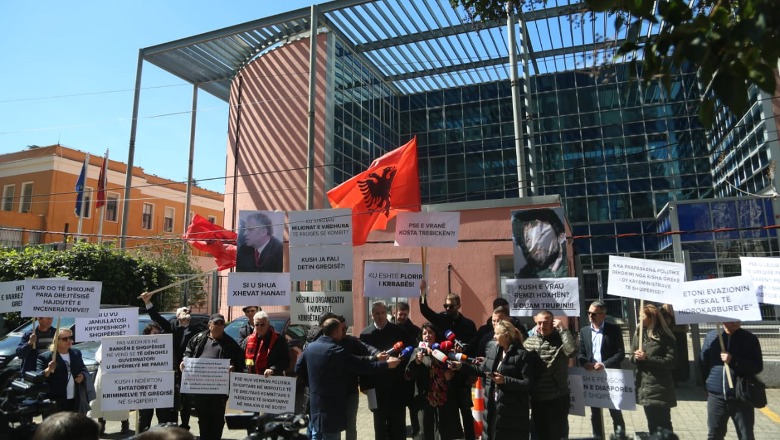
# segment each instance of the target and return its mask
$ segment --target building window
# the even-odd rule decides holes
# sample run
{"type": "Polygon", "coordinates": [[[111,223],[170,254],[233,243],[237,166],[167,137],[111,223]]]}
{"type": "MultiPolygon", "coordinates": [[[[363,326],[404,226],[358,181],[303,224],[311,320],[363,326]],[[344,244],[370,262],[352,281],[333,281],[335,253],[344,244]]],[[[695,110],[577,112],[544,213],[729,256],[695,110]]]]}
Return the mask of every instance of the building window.
{"type": "Polygon", "coordinates": [[[164,222],[163,226],[164,232],[173,232],[173,227],[175,212],[174,208],[170,207],[165,207],[164,218],[164,222]]]}
{"type": "Polygon", "coordinates": [[[15,189],[15,185],[6,185],[4,187],[2,205],[2,211],[13,211],[13,202],[15,189]]]}
{"type": "Polygon", "coordinates": [[[93,189],[86,187],[83,192],[82,204],[82,208],[83,218],[92,218],[91,212],[92,204],[91,204],[93,197],[93,189]]]}
{"type": "Polygon", "coordinates": [[[118,217],[118,195],[109,193],[106,197],[105,212],[105,220],[113,222],[116,222],[118,217]]]}
{"type": "Polygon", "coordinates": [[[27,182],[22,184],[22,188],[20,202],[20,212],[26,213],[31,211],[31,201],[33,190],[33,182],[27,182]]]}
{"type": "Polygon", "coordinates": [[[150,230],[152,228],[153,204],[144,203],[143,207],[142,222],[142,229],[150,230]]]}
{"type": "Polygon", "coordinates": [[[216,222],[216,217],[214,216],[208,216],[208,220],[211,224],[215,224],[216,222]]]}

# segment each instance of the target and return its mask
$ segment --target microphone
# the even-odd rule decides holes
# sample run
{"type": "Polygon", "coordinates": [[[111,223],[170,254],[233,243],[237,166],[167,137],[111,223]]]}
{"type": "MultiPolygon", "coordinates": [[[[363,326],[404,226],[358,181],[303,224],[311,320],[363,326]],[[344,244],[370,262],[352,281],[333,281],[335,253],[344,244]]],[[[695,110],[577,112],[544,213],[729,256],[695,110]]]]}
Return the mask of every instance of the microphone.
{"type": "Polygon", "coordinates": [[[432,351],[432,356],[436,359],[443,363],[447,363],[448,359],[447,355],[437,349],[432,351]]]}
{"type": "Polygon", "coordinates": [[[453,352],[447,353],[448,358],[454,361],[462,362],[466,362],[477,365],[481,363],[479,359],[474,358],[470,358],[465,354],[453,352]]]}
{"type": "Polygon", "coordinates": [[[404,344],[402,341],[398,341],[389,349],[382,352],[388,355],[393,355],[399,352],[404,349],[404,344]]]}
{"type": "Polygon", "coordinates": [[[455,346],[461,349],[463,349],[465,345],[460,341],[458,340],[456,334],[450,330],[446,330],[448,331],[445,331],[445,338],[449,341],[455,344],[455,346]]]}
{"type": "Polygon", "coordinates": [[[408,346],[409,347],[405,347],[401,352],[398,357],[401,359],[405,359],[405,358],[409,357],[414,350],[414,347],[408,346]]]}
{"type": "Polygon", "coordinates": [[[451,341],[447,340],[448,341],[442,341],[439,345],[439,349],[442,351],[446,352],[451,351],[454,349],[454,345],[451,341]]]}

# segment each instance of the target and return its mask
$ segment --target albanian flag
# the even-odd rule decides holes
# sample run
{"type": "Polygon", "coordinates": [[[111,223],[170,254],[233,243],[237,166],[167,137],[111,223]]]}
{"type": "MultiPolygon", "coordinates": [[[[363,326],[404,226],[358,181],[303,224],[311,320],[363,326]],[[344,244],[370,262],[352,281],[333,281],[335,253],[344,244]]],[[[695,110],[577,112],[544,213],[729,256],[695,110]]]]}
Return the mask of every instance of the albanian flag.
{"type": "Polygon", "coordinates": [[[387,153],[374,161],[368,169],[329,191],[327,196],[333,208],[351,208],[353,219],[353,245],[364,245],[370,230],[385,229],[388,221],[402,211],[419,212],[421,206],[416,137],[405,145],[387,153]]]}

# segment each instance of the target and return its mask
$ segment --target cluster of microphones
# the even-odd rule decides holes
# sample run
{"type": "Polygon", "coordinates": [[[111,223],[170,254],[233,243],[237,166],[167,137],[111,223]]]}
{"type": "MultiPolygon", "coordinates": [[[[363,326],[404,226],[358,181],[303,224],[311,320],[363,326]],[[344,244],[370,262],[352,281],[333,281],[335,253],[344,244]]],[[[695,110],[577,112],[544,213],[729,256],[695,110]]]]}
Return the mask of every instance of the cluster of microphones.
{"type": "MultiPolygon", "coordinates": [[[[464,344],[458,340],[454,332],[448,329],[445,333],[445,340],[440,343],[436,343],[430,344],[426,342],[420,342],[417,348],[426,355],[430,355],[441,362],[451,366],[451,361],[464,362],[475,364],[481,363],[481,359],[471,358],[461,352],[455,351],[464,349],[464,344]]],[[[388,349],[384,353],[390,356],[396,356],[403,359],[411,355],[415,347],[405,347],[403,342],[399,341],[394,344],[392,348],[388,349]]]]}

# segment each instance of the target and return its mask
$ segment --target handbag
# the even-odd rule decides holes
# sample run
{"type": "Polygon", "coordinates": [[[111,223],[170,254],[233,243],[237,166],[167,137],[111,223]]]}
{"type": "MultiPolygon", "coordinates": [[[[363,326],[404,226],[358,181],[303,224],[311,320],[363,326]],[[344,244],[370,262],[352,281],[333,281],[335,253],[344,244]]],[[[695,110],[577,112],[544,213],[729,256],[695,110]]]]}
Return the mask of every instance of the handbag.
{"type": "Polygon", "coordinates": [[[754,375],[747,376],[737,376],[735,388],[736,396],[737,400],[749,404],[755,408],[764,408],[767,404],[766,388],[765,384],[754,375]]]}

